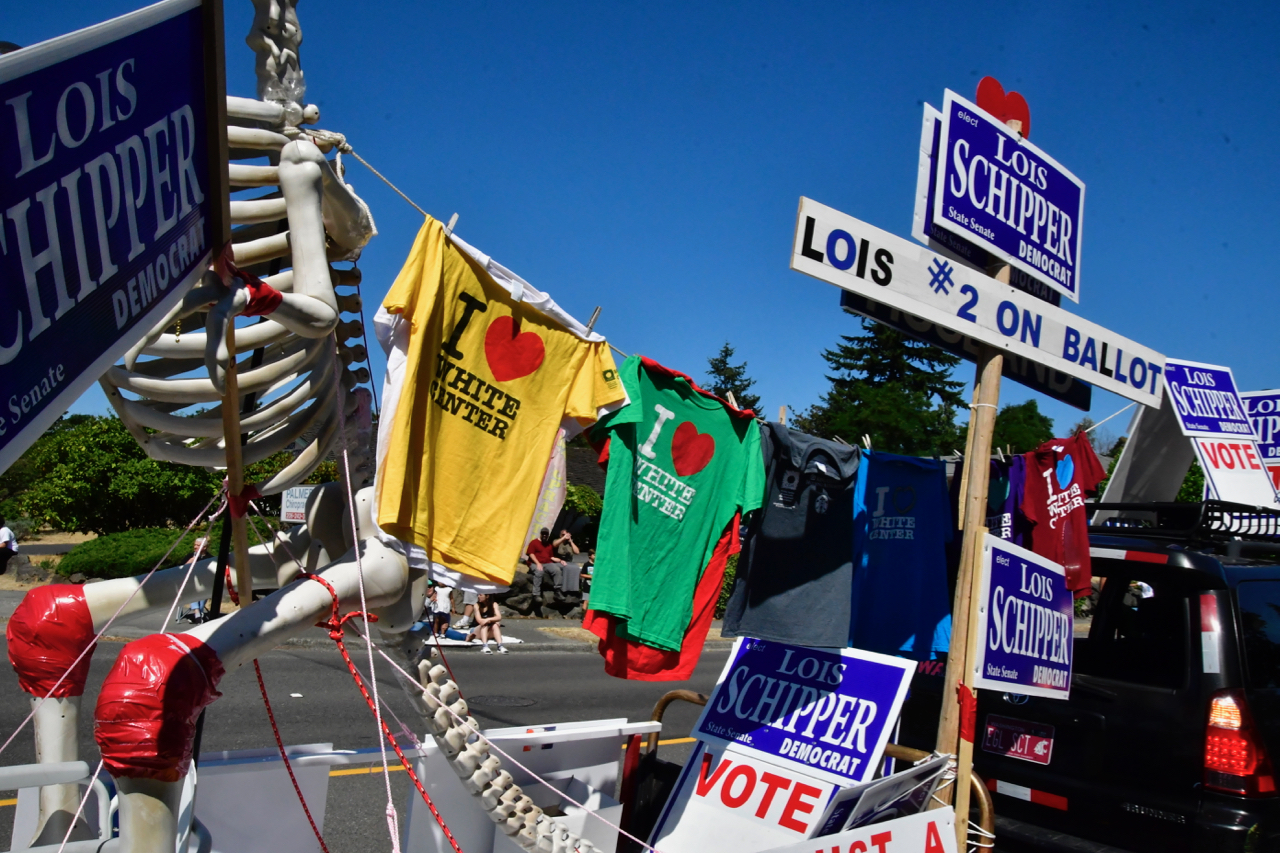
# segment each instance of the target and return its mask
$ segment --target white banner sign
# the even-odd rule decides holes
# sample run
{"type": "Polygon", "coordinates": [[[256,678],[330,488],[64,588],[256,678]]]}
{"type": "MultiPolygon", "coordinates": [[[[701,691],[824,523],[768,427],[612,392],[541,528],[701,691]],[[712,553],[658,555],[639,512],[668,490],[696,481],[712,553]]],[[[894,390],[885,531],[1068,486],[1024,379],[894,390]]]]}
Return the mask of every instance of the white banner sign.
{"type": "Polygon", "coordinates": [[[308,485],[290,488],[281,494],[281,512],[280,521],[287,523],[306,523],[305,511],[308,498],[315,485],[308,485]]]}
{"type": "Polygon", "coordinates": [[[786,846],[772,849],[766,853],[956,853],[956,842],[954,824],[954,811],[950,806],[908,816],[786,846]]]}
{"type": "Polygon", "coordinates": [[[791,263],[793,269],[916,316],[1148,406],[1160,405],[1165,356],[924,248],[805,197],[801,197],[791,263]]]}

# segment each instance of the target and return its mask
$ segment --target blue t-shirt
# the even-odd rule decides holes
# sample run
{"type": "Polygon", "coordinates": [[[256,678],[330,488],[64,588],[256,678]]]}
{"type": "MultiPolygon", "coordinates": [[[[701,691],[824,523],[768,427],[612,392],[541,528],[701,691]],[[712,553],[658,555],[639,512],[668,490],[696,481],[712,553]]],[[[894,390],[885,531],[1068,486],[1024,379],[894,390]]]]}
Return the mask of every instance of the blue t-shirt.
{"type": "Polygon", "coordinates": [[[946,569],[946,545],[953,535],[944,464],[935,460],[868,451],[859,469],[854,500],[854,568],[850,646],[925,661],[950,648],[951,606],[946,569]]]}

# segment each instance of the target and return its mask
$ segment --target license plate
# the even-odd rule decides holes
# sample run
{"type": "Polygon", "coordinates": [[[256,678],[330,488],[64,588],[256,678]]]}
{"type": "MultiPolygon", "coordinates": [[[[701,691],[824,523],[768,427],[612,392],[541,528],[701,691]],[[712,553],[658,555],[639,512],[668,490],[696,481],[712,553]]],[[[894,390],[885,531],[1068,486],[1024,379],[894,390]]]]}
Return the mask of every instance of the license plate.
{"type": "Polygon", "coordinates": [[[1050,763],[1055,730],[1053,726],[1012,718],[988,714],[981,748],[986,752],[1045,765],[1050,763]]]}

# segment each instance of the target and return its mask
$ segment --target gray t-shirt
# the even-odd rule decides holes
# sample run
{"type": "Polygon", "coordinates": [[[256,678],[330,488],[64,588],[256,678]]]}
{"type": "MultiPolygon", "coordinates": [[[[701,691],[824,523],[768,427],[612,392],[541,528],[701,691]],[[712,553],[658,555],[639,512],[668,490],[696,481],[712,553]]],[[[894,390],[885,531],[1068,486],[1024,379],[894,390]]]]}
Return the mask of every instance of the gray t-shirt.
{"type": "Polygon", "coordinates": [[[761,427],[761,442],[767,474],[768,490],[764,505],[752,520],[742,546],[734,588],[724,618],[722,637],[746,636],[804,646],[839,648],[847,647],[851,614],[854,529],[853,501],[860,455],[856,448],[820,439],[770,423],[761,427]]]}

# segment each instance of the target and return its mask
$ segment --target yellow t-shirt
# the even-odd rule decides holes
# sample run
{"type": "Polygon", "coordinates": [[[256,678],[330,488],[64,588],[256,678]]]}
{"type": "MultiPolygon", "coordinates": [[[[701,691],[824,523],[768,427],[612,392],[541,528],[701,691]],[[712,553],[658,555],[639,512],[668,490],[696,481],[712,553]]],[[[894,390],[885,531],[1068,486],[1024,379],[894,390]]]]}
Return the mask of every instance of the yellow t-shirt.
{"type": "Polygon", "coordinates": [[[433,561],[457,571],[509,585],[525,544],[524,540],[563,416],[586,423],[627,398],[606,342],[588,342],[526,302],[519,302],[478,263],[450,242],[438,221],[428,217],[383,305],[410,322],[410,331],[401,396],[395,410],[389,447],[378,477],[378,525],[388,534],[423,547],[433,561]]]}

